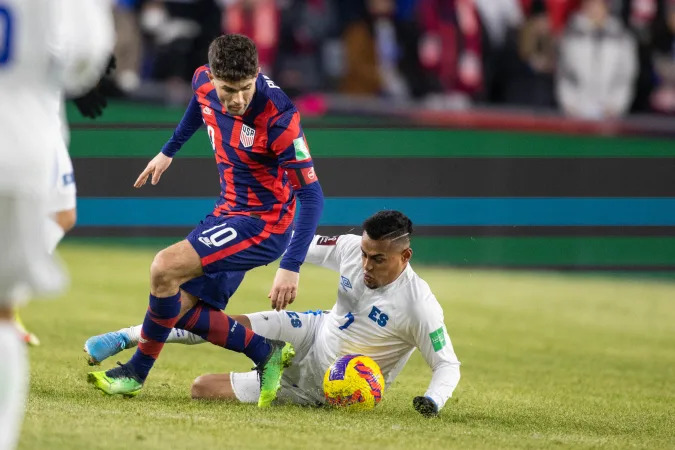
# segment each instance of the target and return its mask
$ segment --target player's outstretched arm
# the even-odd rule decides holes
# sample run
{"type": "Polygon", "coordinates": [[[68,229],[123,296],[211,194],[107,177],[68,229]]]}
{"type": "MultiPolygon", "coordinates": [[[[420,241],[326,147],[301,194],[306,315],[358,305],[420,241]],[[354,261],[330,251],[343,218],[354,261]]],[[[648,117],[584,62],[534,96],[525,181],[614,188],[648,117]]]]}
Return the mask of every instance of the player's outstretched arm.
{"type": "Polygon", "coordinates": [[[429,292],[416,298],[407,314],[408,321],[407,328],[415,345],[420,351],[432,372],[432,378],[424,395],[413,398],[413,408],[423,415],[432,416],[438,414],[452,394],[460,379],[460,363],[456,355],[446,328],[444,324],[444,317],[442,309],[433,294],[429,292]]]}
{"type": "Polygon", "coordinates": [[[169,167],[173,159],[161,152],[152,159],[134,183],[134,187],[139,188],[146,184],[147,180],[151,175],[151,184],[156,185],[159,181],[161,176],[169,167]]]}

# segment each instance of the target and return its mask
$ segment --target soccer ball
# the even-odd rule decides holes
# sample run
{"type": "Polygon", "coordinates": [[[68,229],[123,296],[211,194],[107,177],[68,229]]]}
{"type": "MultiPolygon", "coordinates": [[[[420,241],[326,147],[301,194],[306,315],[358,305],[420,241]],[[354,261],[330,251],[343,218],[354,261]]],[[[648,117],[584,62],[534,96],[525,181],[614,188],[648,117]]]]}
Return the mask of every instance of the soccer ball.
{"type": "Polygon", "coordinates": [[[325,373],[323,386],[326,400],[328,404],[353,410],[366,410],[374,408],[381,400],[385,387],[384,377],[377,363],[369,357],[358,354],[353,354],[338,358],[325,373]]]}

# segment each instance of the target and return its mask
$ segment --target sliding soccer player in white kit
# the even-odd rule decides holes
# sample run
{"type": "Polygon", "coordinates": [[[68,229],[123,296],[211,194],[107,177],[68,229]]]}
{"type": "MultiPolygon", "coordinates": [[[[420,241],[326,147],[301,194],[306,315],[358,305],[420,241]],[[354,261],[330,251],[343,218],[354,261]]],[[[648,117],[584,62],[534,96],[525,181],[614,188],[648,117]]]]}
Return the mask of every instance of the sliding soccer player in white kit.
{"type": "MultiPolygon", "coordinates": [[[[305,261],[340,272],[337,301],[331,311],[310,311],[301,313],[288,311],[272,311],[236,316],[239,323],[268,338],[284,340],[293,344],[297,353],[292,366],[284,372],[278,400],[302,404],[320,404],[324,402],[322,384],[325,371],[338,357],[349,354],[364,354],[374,359],[380,367],[389,387],[417,347],[434,373],[425,393],[412,400],[415,409],[425,415],[436,415],[451,396],[460,379],[459,362],[454,352],[444,321],[442,309],[426,282],[419,277],[408,263],[412,255],[410,244],[413,223],[399,211],[381,211],[365,221],[363,235],[315,236],[305,261]]],[[[259,384],[255,372],[203,375],[197,378],[192,387],[193,398],[236,399],[242,402],[256,403],[259,393],[259,384]]],[[[138,326],[90,338],[84,346],[93,364],[137,343],[139,335],[138,326]]],[[[180,330],[173,330],[167,342],[200,343],[203,339],[180,330]]]]}

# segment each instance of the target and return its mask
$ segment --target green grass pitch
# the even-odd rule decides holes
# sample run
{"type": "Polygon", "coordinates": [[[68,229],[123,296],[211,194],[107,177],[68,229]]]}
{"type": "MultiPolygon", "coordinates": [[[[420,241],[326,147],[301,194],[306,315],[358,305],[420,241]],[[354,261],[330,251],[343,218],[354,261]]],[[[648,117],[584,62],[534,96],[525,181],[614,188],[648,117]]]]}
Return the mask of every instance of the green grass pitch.
{"type": "MultiPolygon", "coordinates": [[[[588,275],[458,270],[417,267],[418,273],[429,283],[445,311],[445,321],[462,365],[462,381],[438,419],[424,419],[411,408],[412,397],[424,394],[432,373],[417,352],[376,409],[365,414],[285,405],[260,412],[255,406],[190,400],[189,383],[201,373],[251,369],[247,358],[207,344],[192,347],[168,344],[137,399],[103,397],[85,382],[88,370],[81,347],[88,336],[141,322],[147,306],[148,270],[155,249],[67,242],[60,251],[73,277],[69,293],[54,301],[35,301],[23,310],[24,323],[42,339],[42,346],[30,349],[31,387],[19,449],[300,448],[579,448],[602,447],[675,448],[675,282],[665,280],[588,275]]],[[[327,270],[304,266],[295,310],[331,307],[338,277],[327,270]]],[[[227,312],[240,313],[268,309],[267,293],[275,270],[273,266],[252,270],[231,302],[227,312]]],[[[106,369],[132,355],[128,350],[102,365],[106,369]]]]}

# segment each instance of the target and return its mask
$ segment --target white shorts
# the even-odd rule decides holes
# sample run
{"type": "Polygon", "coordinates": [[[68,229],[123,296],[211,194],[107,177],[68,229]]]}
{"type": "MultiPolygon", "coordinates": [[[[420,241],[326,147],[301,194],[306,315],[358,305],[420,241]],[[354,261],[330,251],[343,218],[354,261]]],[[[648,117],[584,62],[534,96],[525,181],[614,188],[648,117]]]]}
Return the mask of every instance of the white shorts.
{"type": "MultiPolygon", "coordinates": [[[[295,347],[296,355],[291,366],[284,371],[281,382],[281,386],[277,398],[279,402],[287,402],[304,405],[316,405],[324,402],[323,387],[323,370],[317,370],[317,365],[314,360],[312,350],[315,335],[328,311],[310,311],[304,312],[282,311],[267,311],[247,315],[251,323],[251,327],[254,332],[267,338],[289,342],[295,347]]],[[[230,377],[233,391],[240,402],[247,403],[257,403],[260,394],[259,383],[256,371],[241,373],[231,372],[230,377]]]]}
{"type": "Polygon", "coordinates": [[[56,261],[47,251],[45,231],[45,213],[44,199],[34,193],[0,190],[0,269],[0,307],[9,307],[19,304],[36,294],[59,292],[65,283],[65,275],[56,261]]]}
{"type": "Polygon", "coordinates": [[[54,175],[48,206],[48,213],[52,214],[57,212],[75,209],[76,205],[76,187],[72,163],[65,143],[61,140],[57,146],[56,152],[56,158],[53,177],[54,175]]]}

